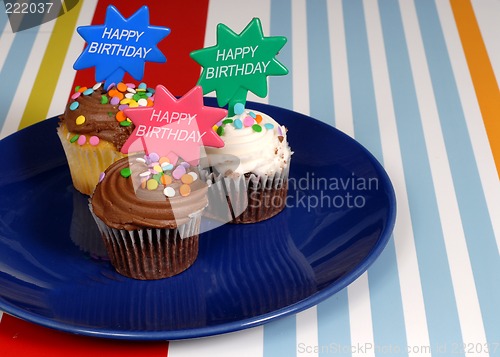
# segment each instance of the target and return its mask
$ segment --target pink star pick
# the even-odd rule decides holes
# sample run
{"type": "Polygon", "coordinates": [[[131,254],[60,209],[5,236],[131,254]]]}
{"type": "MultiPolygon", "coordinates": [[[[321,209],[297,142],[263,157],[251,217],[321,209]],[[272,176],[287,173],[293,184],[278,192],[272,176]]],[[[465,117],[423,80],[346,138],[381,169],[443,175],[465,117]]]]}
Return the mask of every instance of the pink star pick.
{"type": "Polygon", "coordinates": [[[125,115],[131,119],[136,127],[121,149],[122,153],[145,151],[148,155],[154,152],[161,156],[167,156],[175,160],[179,157],[193,165],[199,164],[201,146],[221,147],[225,144],[212,128],[219,121],[226,117],[227,113],[225,109],[203,106],[203,91],[201,86],[196,86],[178,100],[164,86],[158,85],[156,88],[154,105],[150,107],[144,107],[128,108],[124,110],[125,115]]]}

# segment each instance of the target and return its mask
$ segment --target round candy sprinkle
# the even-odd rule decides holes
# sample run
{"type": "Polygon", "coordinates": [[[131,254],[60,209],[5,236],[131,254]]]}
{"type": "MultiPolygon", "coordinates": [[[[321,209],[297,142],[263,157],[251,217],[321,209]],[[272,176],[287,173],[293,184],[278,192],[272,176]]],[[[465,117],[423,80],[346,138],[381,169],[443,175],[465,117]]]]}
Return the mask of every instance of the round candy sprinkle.
{"type": "Polygon", "coordinates": [[[128,105],[124,104],[122,104],[118,106],[118,110],[123,111],[123,110],[128,108],[128,105]]]}
{"type": "Polygon", "coordinates": [[[70,143],[73,143],[77,141],[80,135],[77,134],[75,135],[70,139],[70,143]]]}
{"type": "Polygon", "coordinates": [[[121,92],[126,92],[127,90],[127,85],[124,83],[121,82],[117,84],[116,88],[121,92]]]}
{"type": "Polygon", "coordinates": [[[118,105],[120,102],[120,98],[116,96],[115,96],[111,98],[110,103],[112,105],[118,105]]]}
{"type": "Polygon", "coordinates": [[[244,118],[243,122],[244,126],[249,127],[253,125],[254,123],[254,119],[252,117],[248,116],[244,118]]]}
{"type": "Polygon", "coordinates": [[[188,174],[183,174],[181,178],[181,182],[185,184],[191,184],[193,182],[193,178],[192,176],[188,174]]]}
{"type": "Polygon", "coordinates": [[[145,171],[138,175],[141,177],[149,177],[150,175],[150,171],[148,170],[149,171],[145,171]]]}
{"type": "Polygon", "coordinates": [[[69,109],[73,111],[77,109],[79,106],[79,102],[75,101],[76,102],[72,102],[69,107],[69,109]]]}
{"type": "Polygon", "coordinates": [[[78,91],[82,93],[88,89],[87,87],[79,87],[78,91]]]}
{"type": "Polygon", "coordinates": [[[233,119],[226,119],[222,121],[222,124],[229,124],[233,123],[233,119]]]}
{"type": "Polygon", "coordinates": [[[162,175],[161,177],[161,181],[164,186],[167,186],[172,183],[172,177],[169,175],[162,175]]]}
{"type": "Polygon", "coordinates": [[[81,92],[78,92],[74,93],[72,96],[71,94],[71,99],[75,100],[79,97],[81,96],[81,92]]]}
{"type": "Polygon", "coordinates": [[[190,175],[193,179],[193,181],[195,181],[199,178],[198,177],[197,173],[193,172],[189,172],[188,175],[190,175]]]}
{"type": "Polygon", "coordinates": [[[170,163],[170,159],[169,161],[168,157],[160,157],[158,162],[159,162],[160,165],[162,165],[166,163],[168,163],[166,164],[170,163]]]}
{"type": "Polygon", "coordinates": [[[77,142],[80,146],[84,145],[86,142],[86,136],[84,135],[80,135],[77,141],[77,142]]]}
{"type": "Polygon", "coordinates": [[[184,197],[189,195],[191,193],[191,189],[189,185],[187,184],[182,184],[179,189],[180,194],[184,197]]]}
{"type": "Polygon", "coordinates": [[[262,131],[262,127],[258,124],[254,124],[252,127],[252,129],[256,132],[260,132],[262,131]]]}
{"type": "Polygon", "coordinates": [[[80,86],[76,86],[74,90],[75,92],[79,92],[80,86]]]}
{"type": "Polygon", "coordinates": [[[235,119],[233,123],[234,127],[237,129],[241,129],[243,126],[243,124],[241,120],[239,119],[235,119]]]}
{"type": "Polygon", "coordinates": [[[114,87],[115,87],[116,84],[115,83],[111,83],[106,89],[107,93],[108,92],[114,87]]]}
{"type": "Polygon", "coordinates": [[[243,104],[241,103],[236,103],[234,106],[234,110],[235,114],[237,114],[238,115],[243,113],[245,108],[243,104]]]}
{"type": "Polygon", "coordinates": [[[268,123],[264,124],[264,127],[269,130],[272,130],[274,127],[275,126],[271,123],[268,123]]]}
{"type": "Polygon", "coordinates": [[[128,117],[127,120],[125,120],[119,123],[121,125],[119,126],[127,127],[131,125],[132,124],[131,121],[129,121],[128,117]]]}
{"type": "Polygon", "coordinates": [[[134,108],[139,106],[137,102],[136,101],[132,101],[129,103],[129,107],[132,108],[134,108]]]}
{"type": "Polygon", "coordinates": [[[93,146],[94,146],[98,145],[100,141],[99,137],[95,136],[91,136],[89,139],[89,143],[93,146]]]}
{"type": "Polygon", "coordinates": [[[121,100],[120,103],[122,105],[123,105],[127,104],[131,102],[131,99],[129,98],[125,98],[121,100]]]}
{"type": "Polygon", "coordinates": [[[104,104],[108,104],[109,102],[109,100],[107,96],[105,95],[101,95],[101,98],[100,103],[104,105],[104,104]]]}
{"type": "Polygon", "coordinates": [[[133,94],[137,93],[135,92],[137,91],[133,88],[129,86],[127,89],[127,92],[133,94]]]}
{"type": "Polygon", "coordinates": [[[174,167],[174,165],[170,163],[164,163],[160,165],[162,166],[161,167],[163,171],[169,171],[173,169],[174,167]]]}
{"type": "Polygon", "coordinates": [[[90,89],[86,89],[82,94],[87,96],[92,94],[94,91],[92,88],[88,88],[90,89]]]}
{"type": "Polygon", "coordinates": [[[253,118],[255,119],[256,118],[256,114],[252,111],[251,110],[248,114],[253,118]]]}
{"type": "Polygon", "coordinates": [[[154,171],[158,172],[158,173],[163,171],[161,166],[159,165],[155,165],[153,168],[154,171]]]}
{"type": "Polygon", "coordinates": [[[186,170],[184,166],[180,165],[176,167],[172,173],[172,176],[176,179],[180,179],[186,172],[186,170]]]}
{"type": "Polygon", "coordinates": [[[217,131],[216,131],[219,136],[225,135],[224,134],[224,128],[225,127],[221,126],[219,127],[218,127],[217,131]]]}
{"type": "Polygon", "coordinates": [[[141,89],[146,90],[147,88],[147,87],[146,83],[143,82],[138,85],[138,89],[141,89]]]}
{"type": "Polygon", "coordinates": [[[157,153],[153,152],[149,154],[149,160],[152,162],[159,162],[160,157],[159,156],[157,153]]]}
{"type": "Polygon", "coordinates": [[[136,158],[136,161],[144,164],[146,163],[146,160],[143,158],[136,158]]]}
{"type": "Polygon", "coordinates": [[[126,93],[125,96],[125,98],[129,99],[133,99],[134,94],[132,93],[126,93]]]}
{"type": "Polygon", "coordinates": [[[121,169],[120,172],[121,176],[125,178],[127,178],[131,176],[131,172],[132,173],[130,168],[128,167],[121,169]]]}
{"type": "Polygon", "coordinates": [[[126,120],[127,118],[124,112],[122,111],[118,111],[115,116],[115,117],[118,122],[122,122],[126,120]]]}
{"type": "Polygon", "coordinates": [[[99,87],[100,89],[103,83],[101,82],[99,82],[95,84],[94,85],[92,88],[95,92],[97,89],[98,91],[99,87]]]}
{"type": "Polygon", "coordinates": [[[137,103],[138,103],[138,105],[143,107],[148,105],[148,103],[147,99],[142,98],[140,99],[139,99],[137,103]]]}
{"type": "Polygon", "coordinates": [[[262,120],[263,119],[261,115],[259,114],[257,114],[255,118],[255,121],[258,123],[260,123],[262,120]]]}
{"type": "Polygon", "coordinates": [[[128,87],[127,90],[130,89],[135,89],[136,87],[137,86],[133,83],[126,83],[127,87],[128,87]]]}
{"type": "Polygon", "coordinates": [[[175,191],[172,187],[168,186],[170,187],[166,187],[163,192],[166,197],[174,197],[175,195],[175,191]]]}
{"type": "Polygon", "coordinates": [[[190,166],[191,165],[187,162],[181,162],[180,165],[184,166],[184,168],[188,169],[190,166]]]}
{"type": "Polygon", "coordinates": [[[154,179],[149,179],[147,182],[147,189],[152,191],[157,189],[159,185],[158,183],[159,182],[154,179]]]}
{"type": "Polygon", "coordinates": [[[163,175],[163,173],[158,173],[153,175],[153,179],[157,181],[159,185],[161,182],[161,178],[163,175]]]}
{"type": "Polygon", "coordinates": [[[103,172],[102,172],[99,177],[98,182],[100,182],[105,178],[106,174],[103,172]]]}
{"type": "Polygon", "coordinates": [[[76,123],[77,125],[81,125],[85,123],[86,119],[85,116],[81,115],[76,118],[76,123]]]}

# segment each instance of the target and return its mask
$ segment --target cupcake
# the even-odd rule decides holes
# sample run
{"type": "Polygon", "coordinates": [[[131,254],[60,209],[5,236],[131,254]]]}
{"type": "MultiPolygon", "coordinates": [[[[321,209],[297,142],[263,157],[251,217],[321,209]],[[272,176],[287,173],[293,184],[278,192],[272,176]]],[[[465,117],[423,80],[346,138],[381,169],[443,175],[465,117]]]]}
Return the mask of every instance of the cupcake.
{"type": "Polygon", "coordinates": [[[268,115],[254,110],[249,110],[237,105],[235,109],[236,115],[222,120],[215,129],[224,142],[224,147],[220,148],[205,147],[210,174],[206,175],[215,186],[219,186],[220,200],[226,200],[231,216],[229,221],[233,223],[253,223],[265,220],[276,215],[285,208],[288,185],[288,180],[290,161],[292,153],[288,143],[286,133],[287,129],[279,124],[268,115]]]}
{"type": "Polygon", "coordinates": [[[90,88],[84,87],[76,87],[66,108],[64,114],[60,116],[60,122],[57,131],[66,155],[74,187],[83,194],[90,195],[98,182],[99,175],[112,163],[126,156],[119,151],[134,129],[132,122],[124,114],[123,109],[128,107],[149,106],[153,104],[153,89],[148,89],[144,83],[137,85],[120,83],[105,89],[100,82],[90,88]]]}
{"type": "Polygon", "coordinates": [[[178,274],[193,264],[198,255],[198,238],[202,213],[207,204],[207,185],[200,179],[196,169],[185,162],[171,164],[166,157],[159,157],[155,152],[145,156],[135,154],[117,161],[106,170],[91,197],[90,207],[99,228],[111,262],[118,273],[131,278],[146,280],[165,278],[178,274]]]}

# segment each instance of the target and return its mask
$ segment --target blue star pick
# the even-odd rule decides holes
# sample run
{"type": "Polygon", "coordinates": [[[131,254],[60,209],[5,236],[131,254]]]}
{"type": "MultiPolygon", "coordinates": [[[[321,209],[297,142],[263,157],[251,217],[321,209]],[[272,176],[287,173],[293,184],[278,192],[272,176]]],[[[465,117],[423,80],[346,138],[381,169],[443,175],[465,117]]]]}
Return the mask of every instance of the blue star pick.
{"type": "Polygon", "coordinates": [[[128,19],[124,18],[113,5],[107,7],[105,22],[103,25],[89,26],[80,26],[77,30],[80,35],[88,44],[73,66],[75,70],[79,70],[95,66],[95,75],[96,81],[105,81],[105,87],[112,83],[118,83],[122,81],[126,71],[136,80],[141,80],[144,74],[145,62],[165,62],[166,58],[158,48],[157,44],[170,33],[170,28],[149,25],[149,10],[147,6],[143,6],[128,19]]]}

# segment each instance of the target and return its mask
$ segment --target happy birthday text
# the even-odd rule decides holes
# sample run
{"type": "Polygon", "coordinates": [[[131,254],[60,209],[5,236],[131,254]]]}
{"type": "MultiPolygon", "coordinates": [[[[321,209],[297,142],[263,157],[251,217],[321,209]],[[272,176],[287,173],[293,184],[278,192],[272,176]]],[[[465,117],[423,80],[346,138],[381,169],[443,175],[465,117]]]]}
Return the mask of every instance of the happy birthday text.
{"type": "Polygon", "coordinates": [[[221,49],[217,50],[216,58],[216,62],[223,62],[239,60],[245,61],[247,59],[249,61],[237,64],[224,64],[214,67],[206,67],[206,74],[205,72],[206,79],[212,79],[232,77],[243,76],[258,74],[262,74],[266,72],[267,68],[271,61],[263,61],[251,62],[255,57],[256,52],[259,46],[247,46],[225,49],[221,49]]]}
{"type": "MultiPolygon", "coordinates": [[[[118,43],[96,42],[90,42],[88,49],[88,53],[112,56],[118,56],[145,59],[148,54],[152,49],[151,47],[147,47],[118,43]]],[[[146,32],[142,31],[105,27],[101,37],[104,40],[113,40],[138,43],[141,37],[146,32]]]]}

